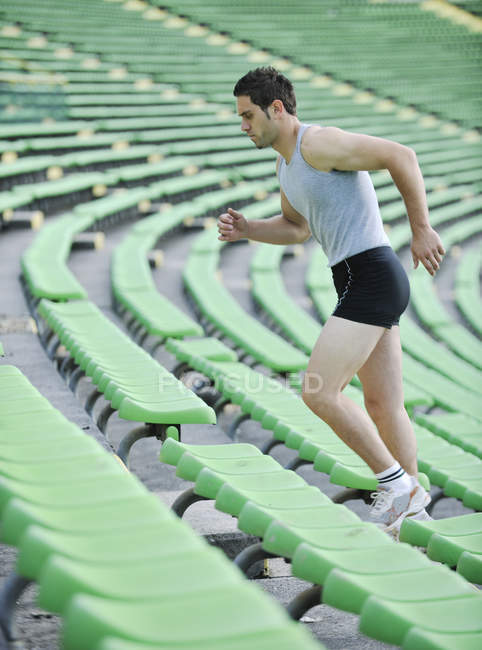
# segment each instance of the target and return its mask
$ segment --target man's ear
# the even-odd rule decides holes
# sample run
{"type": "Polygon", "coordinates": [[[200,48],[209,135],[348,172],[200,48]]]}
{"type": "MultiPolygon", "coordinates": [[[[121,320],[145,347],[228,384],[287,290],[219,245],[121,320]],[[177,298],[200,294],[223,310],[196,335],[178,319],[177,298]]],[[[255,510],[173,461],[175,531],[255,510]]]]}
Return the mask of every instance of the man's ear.
{"type": "Polygon", "coordinates": [[[278,99],[276,99],[272,102],[271,106],[274,116],[281,116],[284,112],[285,111],[284,106],[282,101],[278,99]]]}

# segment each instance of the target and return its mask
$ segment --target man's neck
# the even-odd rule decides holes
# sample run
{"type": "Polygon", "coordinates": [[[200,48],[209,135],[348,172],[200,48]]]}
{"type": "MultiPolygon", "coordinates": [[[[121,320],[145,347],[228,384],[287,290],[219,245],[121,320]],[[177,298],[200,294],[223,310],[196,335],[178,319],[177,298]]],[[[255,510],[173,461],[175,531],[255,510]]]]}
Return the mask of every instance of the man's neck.
{"type": "Polygon", "coordinates": [[[301,124],[296,116],[291,116],[286,121],[286,123],[280,131],[278,138],[273,142],[272,147],[289,163],[294,152],[299,131],[301,124]]]}

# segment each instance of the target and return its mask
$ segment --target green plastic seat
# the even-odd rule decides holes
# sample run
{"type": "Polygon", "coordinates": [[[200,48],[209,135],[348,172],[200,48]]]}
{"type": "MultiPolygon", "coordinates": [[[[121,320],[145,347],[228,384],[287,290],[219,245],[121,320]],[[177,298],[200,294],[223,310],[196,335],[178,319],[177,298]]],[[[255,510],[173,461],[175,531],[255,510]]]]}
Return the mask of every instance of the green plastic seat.
{"type": "Polygon", "coordinates": [[[433,432],[449,441],[460,446],[467,451],[476,455],[482,458],[482,448],[480,432],[481,430],[481,425],[479,421],[466,415],[461,413],[453,412],[454,413],[432,414],[417,414],[416,421],[433,432]]]}
{"type": "MultiPolygon", "coordinates": [[[[351,511],[316,496],[313,490],[302,483],[290,485],[292,473],[286,470],[276,470],[277,463],[269,457],[262,457],[256,448],[246,444],[216,445],[186,445],[171,439],[162,446],[160,459],[177,467],[177,475],[195,482],[194,492],[202,497],[216,499],[216,508],[238,517],[238,527],[245,532],[260,537],[265,552],[291,559],[293,575],[324,586],[324,602],[362,615],[374,600],[388,607],[392,601],[403,604],[420,603],[424,605],[438,603],[441,607],[474,597],[474,590],[461,576],[451,573],[446,567],[433,565],[422,553],[404,544],[395,544],[386,534],[373,524],[362,522],[351,511]],[[429,584],[425,591],[420,591],[420,584],[429,584]],[[285,481],[278,479],[283,473],[285,481]]],[[[410,609],[405,616],[407,630],[420,622],[410,609]]],[[[377,631],[381,640],[391,642],[393,631],[377,631]]],[[[473,611],[469,616],[469,622],[474,620],[473,611]]]]}
{"type": "Polygon", "coordinates": [[[30,503],[17,497],[11,498],[2,513],[2,527],[0,533],[0,538],[4,543],[17,546],[24,532],[30,525],[36,524],[55,531],[89,533],[93,531],[107,531],[156,522],[164,510],[156,497],[140,493],[137,495],[126,496],[120,499],[107,499],[96,504],[93,497],[89,505],[77,505],[74,518],[72,506],[66,505],[62,507],[30,503]]]}
{"type": "Polygon", "coordinates": [[[439,633],[416,627],[412,627],[406,635],[402,646],[404,650],[478,650],[482,642],[482,633],[439,633]]]}
{"type": "MultiPolygon", "coordinates": [[[[103,450],[92,438],[69,436],[70,430],[64,430],[66,441],[84,440],[90,444],[77,445],[77,456],[51,459],[45,456],[36,464],[30,445],[13,446],[19,457],[15,460],[0,460],[0,512],[2,542],[18,546],[16,568],[17,576],[38,582],[38,605],[65,617],[64,647],[92,647],[114,631],[117,624],[116,636],[158,642],[164,639],[177,644],[183,628],[187,649],[192,638],[208,641],[215,647],[223,648],[224,639],[252,638],[259,633],[270,639],[272,630],[289,632],[293,638],[293,648],[309,648],[309,635],[291,621],[283,610],[246,582],[220,551],[211,548],[172,513],[131,474],[103,450]],[[98,598],[102,608],[96,608],[97,622],[81,626],[82,633],[69,634],[79,614],[78,602],[93,597],[98,598]],[[193,618],[192,626],[186,627],[184,614],[178,619],[171,614],[160,623],[159,613],[174,604],[174,611],[184,611],[193,618]],[[109,616],[126,602],[134,615],[109,616]],[[239,621],[239,613],[245,614],[245,620],[239,621]],[[200,612],[192,605],[200,602],[200,612]]],[[[35,409],[35,402],[45,407],[49,404],[15,369],[0,369],[0,401],[9,405],[12,388],[23,393],[18,401],[24,410],[35,409]]],[[[204,453],[216,461],[216,449],[213,445],[204,453]]],[[[22,411],[16,409],[10,416],[10,425],[22,411]]],[[[274,461],[256,452],[257,459],[274,461]]],[[[30,438],[37,440],[34,427],[30,438]]]]}
{"type": "Polygon", "coordinates": [[[381,544],[377,548],[375,553],[372,548],[340,550],[336,548],[329,549],[315,546],[304,542],[298,546],[292,560],[292,571],[294,576],[319,584],[324,584],[331,570],[337,568],[341,570],[366,575],[380,574],[380,575],[398,572],[418,571],[427,567],[427,558],[415,549],[405,544],[392,544],[387,536],[388,544],[381,544]]]}
{"type": "MultiPolygon", "coordinates": [[[[280,631],[274,630],[268,636],[257,637],[255,641],[257,650],[291,650],[296,647],[299,642],[299,636],[297,628],[293,628],[280,631]]],[[[156,644],[141,644],[120,639],[108,638],[95,646],[95,650],[148,650],[160,647],[156,644]]],[[[253,640],[242,637],[238,639],[223,640],[222,646],[223,650],[245,650],[253,640]]],[[[211,639],[205,642],[189,642],[188,646],[189,650],[209,650],[213,647],[211,639]]],[[[321,644],[307,638],[302,641],[310,645],[304,646],[309,650],[320,650],[321,644]]],[[[172,644],[162,643],[162,650],[175,650],[180,647],[177,643],[172,644]]]]}
{"type": "Polygon", "coordinates": [[[372,552],[376,554],[379,547],[390,543],[387,535],[373,524],[363,522],[349,523],[341,526],[329,527],[320,526],[320,528],[297,526],[289,526],[278,521],[274,521],[268,528],[263,543],[263,548],[271,553],[284,557],[292,558],[300,544],[307,543],[313,546],[334,550],[341,550],[345,551],[357,549],[370,548],[372,552]]]}
{"type": "MultiPolygon", "coordinates": [[[[320,499],[318,503],[311,506],[305,504],[305,499],[309,494],[304,494],[309,490],[292,489],[278,495],[278,507],[274,506],[275,499],[270,495],[268,499],[263,499],[261,495],[248,492],[247,496],[253,498],[244,505],[239,514],[239,528],[249,534],[263,538],[268,534],[272,520],[275,519],[290,528],[311,529],[338,527],[342,528],[360,523],[358,517],[351,511],[344,507],[336,507],[328,500],[320,499]],[[285,503],[290,495],[291,501],[295,502],[291,508],[285,503]],[[256,497],[257,503],[253,502],[256,497]]],[[[216,507],[219,508],[220,496],[216,500],[216,507]]]]}
{"type": "Polygon", "coordinates": [[[408,519],[401,526],[400,539],[414,545],[426,547],[428,556],[435,561],[442,562],[457,569],[459,573],[472,582],[479,584],[482,579],[482,513],[476,513],[438,520],[426,521],[419,521],[408,519]]]}
{"type": "MultiPolygon", "coordinates": [[[[474,560],[477,560],[482,568],[482,530],[481,532],[469,535],[464,535],[448,536],[435,534],[431,539],[427,548],[427,555],[435,561],[443,562],[451,566],[456,566],[463,553],[474,555],[474,560]]],[[[478,581],[477,576],[474,576],[474,582],[478,581]]]]}
{"type": "Polygon", "coordinates": [[[374,596],[370,596],[363,607],[360,619],[360,630],[364,633],[375,638],[397,645],[402,645],[405,637],[412,627],[417,627],[433,632],[452,635],[482,635],[482,597],[474,592],[463,597],[445,600],[438,600],[427,602],[410,602],[406,603],[382,600],[374,596]]]}
{"type": "Polygon", "coordinates": [[[71,303],[57,304],[42,300],[39,306],[39,312],[73,356],[76,362],[89,374],[102,392],[110,385],[110,391],[106,397],[121,418],[139,422],[168,424],[197,423],[214,423],[216,419],[214,411],[176,379],[146,352],[137,346],[110,321],[90,301],[79,301],[71,303]],[[134,384],[139,376],[145,384],[134,384]],[[129,378],[135,379],[133,385],[129,382],[129,378]]]}
{"type": "MultiPolygon", "coordinates": [[[[115,511],[119,514],[118,521],[112,520],[114,529],[110,530],[102,526],[76,530],[62,530],[58,528],[49,528],[44,525],[45,519],[28,526],[21,536],[18,544],[17,569],[20,574],[30,579],[38,579],[46,563],[53,557],[63,557],[77,564],[92,567],[110,568],[122,566],[131,566],[145,562],[155,563],[158,558],[175,554],[196,553],[203,545],[200,537],[185,534],[185,529],[169,511],[160,509],[144,521],[134,519],[132,526],[126,520],[120,528],[122,512],[117,506],[115,511]],[[163,543],[158,543],[162,537],[163,543]]],[[[131,515],[130,502],[127,502],[127,512],[131,515]]],[[[148,509],[142,504],[145,514],[148,509]]]]}
{"type": "Polygon", "coordinates": [[[20,453],[17,461],[0,460],[0,476],[10,478],[30,484],[42,484],[61,483],[67,480],[72,480],[72,477],[84,479],[93,479],[102,476],[126,472],[121,465],[111,456],[107,455],[98,445],[98,450],[78,456],[52,461],[47,455],[43,458],[43,462],[33,458],[28,463],[20,453]]]}
{"type": "Polygon", "coordinates": [[[400,539],[416,546],[422,546],[427,547],[431,537],[434,534],[454,536],[462,536],[479,533],[482,529],[482,512],[435,520],[421,521],[411,518],[404,520],[400,532],[400,539]]]}
{"type": "MultiPolygon", "coordinates": [[[[111,601],[120,601],[153,603],[157,601],[160,605],[172,598],[199,593],[201,597],[207,592],[221,588],[236,589],[240,582],[239,572],[233,566],[228,564],[220,571],[220,552],[200,544],[198,549],[192,548],[184,552],[175,547],[182,544],[183,531],[171,547],[165,543],[165,536],[161,534],[162,553],[157,557],[150,557],[144,561],[139,556],[134,564],[125,563],[121,558],[120,565],[101,566],[69,559],[53,554],[43,567],[39,580],[38,603],[42,608],[63,615],[69,602],[75,594],[88,594],[111,601]]],[[[169,528],[166,524],[166,532],[169,536],[169,528]]]]}
{"type": "Polygon", "coordinates": [[[42,229],[28,249],[23,253],[21,262],[22,272],[32,295],[38,298],[46,297],[55,300],[67,300],[84,299],[88,296],[85,290],[67,267],[66,262],[74,236],[90,224],[90,219],[80,219],[70,215],[66,215],[47,225],[42,229]]]}
{"type": "Polygon", "coordinates": [[[334,568],[329,574],[323,587],[323,602],[337,608],[360,614],[367,599],[372,596],[385,600],[400,602],[421,602],[429,600],[443,600],[473,595],[473,588],[462,578],[444,567],[428,566],[424,569],[414,572],[410,571],[402,573],[363,575],[334,568]],[[420,587],[421,581],[424,586],[422,591],[420,587]]]}
{"type": "Polygon", "coordinates": [[[0,479],[0,511],[4,509],[10,500],[17,497],[29,503],[44,505],[54,504],[56,508],[63,508],[102,504],[141,494],[143,490],[138,482],[134,480],[131,475],[125,472],[118,472],[115,468],[112,474],[104,472],[94,479],[92,477],[75,481],[70,477],[65,478],[57,483],[40,484],[30,483],[2,477],[0,479]]]}
{"type": "Polygon", "coordinates": [[[180,648],[192,648],[197,643],[209,643],[211,648],[229,648],[229,642],[243,640],[247,644],[257,643],[261,649],[265,640],[272,640],[273,634],[293,634],[293,648],[299,647],[308,650],[311,646],[320,647],[317,643],[311,641],[309,634],[289,619],[275,604],[265,600],[265,596],[251,584],[240,584],[235,591],[230,587],[213,590],[204,594],[170,598],[162,603],[114,603],[93,597],[75,596],[66,612],[62,638],[64,650],[83,650],[87,647],[94,648],[102,641],[111,636],[147,644],[175,644],[180,648]]]}
{"type": "MultiPolygon", "coordinates": [[[[80,432],[78,428],[73,425],[65,427],[64,422],[50,424],[50,417],[43,421],[43,425],[36,429],[36,436],[32,436],[32,429],[30,423],[30,429],[25,429],[20,441],[16,444],[5,444],[2,448],[0,458],[7,463],[21,463],[27,465],[31,464],[32,468],[38,463],[47,463],[68,461],[77,458],[81,462],[84,457],[92,458],[98,456],[99,446],[94,439],[80,432]],[[49,436],[49,427],[58,426],[58,435],[49,436]]],[[[14,435],[15,429],[13,425],[5,431],[10,437],[14,435]]],[[[34,415],[39,419],[39,412],[34,415]]]]}
{"type": "Polygon", "coordinates": [[[459,308],[473,329],[480,335],[482,334],[482,313],[479,295],[479,280],[481,261],[481,255],[480,248],[466,251],[457,267],[455,282],[455,300],[459,308]]]}

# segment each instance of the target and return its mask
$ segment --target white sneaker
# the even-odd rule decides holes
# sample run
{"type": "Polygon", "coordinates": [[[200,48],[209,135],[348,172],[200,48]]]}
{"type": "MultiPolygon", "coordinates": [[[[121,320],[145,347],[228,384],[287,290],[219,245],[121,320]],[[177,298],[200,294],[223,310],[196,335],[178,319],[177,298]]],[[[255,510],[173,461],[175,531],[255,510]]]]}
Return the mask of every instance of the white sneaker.
{"type": "Polygon", "coordinates": [[[423,487],[412,476],[411,485],[406,491],[397,492],[392,488],[387,489],[383,487],[379,487],[376,492],[372,494],[373,500],[371,507],[370,518],[387,532],[398,532],[404,517],[416,515],[422,511],[430,502],[430,497],[423,487]]]}
{"type": "Polygon", "coordinates": [[[421,511],[415,514],[411,515],[407,515],[407,518],[412,519],[418,521],[429,521],[433,520],[433,519],[424,508],[421,511]]]}

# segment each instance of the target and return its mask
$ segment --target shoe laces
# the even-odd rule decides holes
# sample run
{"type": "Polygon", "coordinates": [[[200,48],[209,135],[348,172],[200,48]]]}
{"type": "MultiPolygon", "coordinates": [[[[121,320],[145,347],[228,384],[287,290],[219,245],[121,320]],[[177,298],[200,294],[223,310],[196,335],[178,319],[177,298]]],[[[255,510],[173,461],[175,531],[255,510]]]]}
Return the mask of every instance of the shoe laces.
{"type": "Polygon", "coordinates": [[[371,493],[371,497],[373,501],[371,505],[371,511],[372,515],[376,515],[386,511],[391,507],[393,500],[393,490],[388,490],[382,489],[375,492],[371,493]]]}

